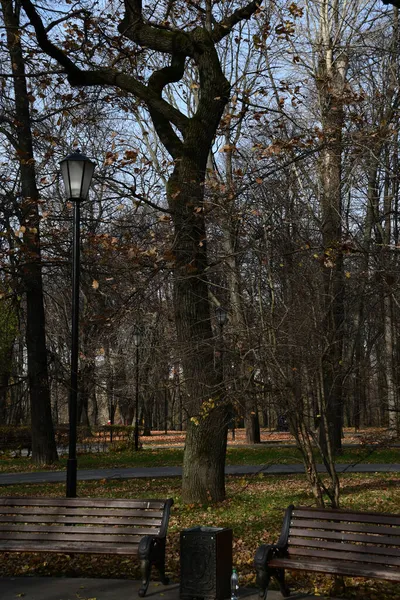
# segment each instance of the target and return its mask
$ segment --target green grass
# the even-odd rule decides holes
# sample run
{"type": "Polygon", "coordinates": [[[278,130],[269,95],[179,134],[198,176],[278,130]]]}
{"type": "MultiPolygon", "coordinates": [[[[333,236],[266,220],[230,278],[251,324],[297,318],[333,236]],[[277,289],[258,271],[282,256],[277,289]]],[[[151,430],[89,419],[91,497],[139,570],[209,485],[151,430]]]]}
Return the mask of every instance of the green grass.
{"type": "MultiPolygon", "coordinates": [[[[78,456],[78,465],[79,469],[139,467],[182,466],[183,448],[173,448],[143,449],[137,453],[132,450],[120,452],[84,454],[78,456]]],[[[229,447],[227,453],[227,465],[260,465],[301,463],[301,453],[294,447],[271,447],[264,444],[251,447],[229,447]]],[[[356,462],[379,463],[400,463],[400,448],[388,448],[373,450],[364,447],[344,448],[343,454],[337,457],[337,462],[347,464],[356,462]]],[[[0,472],[18,472],[44,470],[62,470],[66,468],[66,456],[62,457],[57,465],[46,467],[33,465],[31,459],[25,458],[12,458],[5,455],[0,455],[0,472]]]]}
{"type": "MultiPolygon", "coordinates": [[[[236,465],[261,465],[269,463],[278,464],[293,464],[302,462],[301,453],[294,447],[270,447],[262,445],[256,445],[252,447],[242,448],[228,447],[227,456],[227,464],[236,465]]],[[[400,448],[392,448],[378,449],[362,447],[358,447],[350,448],[346,447],[341,455],[337,457],[337,463],[352,463],[358,461],[370,463],[400,463],[400,448]]],[[[317,461],[322,462],[317,452],[317,461]]]]}
{"type": "MultiPolygon", "coordinates": [[[[78,483],[78,496],[83,497],[116,497],[129,498],[174,497],[174,505],[172,509],[167,546],[167,570],[174,581],[179,581],[179,536],[182,529],[196,525],[228,527],[233,529],[233,557],[240,576],[240,584],[254,586],[255,576],[253,561],[255,551],[261,543],[271,543],[276,541],[280,532],[284,510],[291,503],[299,505],[313,505],[314,501],[303,476],[270,476],[258,475],[251,477],[228,477],[226,481],[227,497],[225,501],[215,506],[193,505],[183,505],[180,495],[180,481],[176,479],[116,480],[78,483]]],[[[140,578],[137,564],[122,557],[107,558],[96,556],[35,555],[21,554],[18,561],[12,553],[0,555],[0,576],[31,575],[41,575],[140,578]]],[[[342,507],[400,513],[400,474],[348,474],[341,477],[342,485],[342,507]]],[[[373,580],[372,581],[347,579],[348,590],[345,597],[360,600],[372,600],[383,599],[398,600],[400,596],[400,586],[373,580]]],[[[2,495],[29,495],[62,496],[65,492],[64,484],[9,486],[2,488],[2,495]]],[[[299,574],[292,582],[294,590],[323,595],[327,594],[332,581],[329,577],[299,574]]]]}

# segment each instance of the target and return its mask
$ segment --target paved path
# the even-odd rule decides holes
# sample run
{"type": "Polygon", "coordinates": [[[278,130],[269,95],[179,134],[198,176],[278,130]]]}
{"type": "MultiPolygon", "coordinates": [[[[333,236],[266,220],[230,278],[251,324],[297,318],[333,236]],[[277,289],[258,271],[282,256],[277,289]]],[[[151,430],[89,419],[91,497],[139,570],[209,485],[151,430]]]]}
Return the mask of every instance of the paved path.
{"type": "MultiPolygon", "coordinates": [[[[121,600],[127,599],[139,600],[138,593],[140,582],[132,580],[72,578],[36,577],[18,577],[14,578],[0,578],[1,600],[15,600],[19,598],[26,600],[121,600]]],[[[168,587],[151,581],[145,598],[152,600],[179,600],[179,584],[171,583],[168,587]]],[[[239,593],[239,599],[254,600],[259,600],[257,590],[253,588],[240,588],[239,593]]],[[[323,597],[294,592],[290,596],[290,600],[323,600],[323,597]]],[[[283,600],[279,591],[269,590],[268,595],[268,600],[283,600]]]]}
{"type": "MultiPolygon", "coordinates": [[[[90,469],[78,470],[78,481],[85,481],[107,479],[155,478],[172,477],[182,477],[182,467],[140,467],[134,468],[90,469]]],[[[57,483],[64,482],[66,477],[66,471],[55,471],[20,473],[0,473],[0,485],[13,485],[23,483],[29,484],[42,483],[57,483]]],[[[299,474],[304,473],[304,466],[300,464],[278,464],[264,466],[260,465],[256,466],[245,465],[241,466],[226,466],[225,471],[227,475],[248,475],[261,473],[274,474],[299,474]]],[[[400,463],[382,464],[373,464],[361,463],[356,465],[346,464],[336,464],[337,472],[360,473],[389,472],[400,473],[400,463]]],[[[318,465],[319,472],[326,472],[324,465],[318,465]]]]}

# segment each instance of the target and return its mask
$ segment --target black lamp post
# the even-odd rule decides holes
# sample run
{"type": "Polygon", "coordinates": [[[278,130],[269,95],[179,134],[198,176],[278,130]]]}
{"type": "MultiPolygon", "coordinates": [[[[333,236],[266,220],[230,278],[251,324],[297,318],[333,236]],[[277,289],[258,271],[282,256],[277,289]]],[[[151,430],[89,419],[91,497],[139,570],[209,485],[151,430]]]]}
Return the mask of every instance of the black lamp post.
{"type": "Polygon", "coordinates": [[[73,217],[72,296],[71,355],[71,376],[69,404],[69,451],[67,467],[66,497],[76,498],[77,478],[77,460],[76,453],[77,431],[78,370],[79,334],[79,291],[80,269],[80,206],[82,201],[86,200],[94,171],[95,164],[78,150],[68,156],[60,162],[61,172],[68,200],[72,201],[74,208],[73,217]]]}
{"type": "Polygon", "coordinates": [[[142,340],[142,332],[140,328],[136,326],[133,333],[133,339],[136,349],[136,383],[135,406],[135,426],[134,437],[135,451],[139,451],[139,351],[142,340]]]}

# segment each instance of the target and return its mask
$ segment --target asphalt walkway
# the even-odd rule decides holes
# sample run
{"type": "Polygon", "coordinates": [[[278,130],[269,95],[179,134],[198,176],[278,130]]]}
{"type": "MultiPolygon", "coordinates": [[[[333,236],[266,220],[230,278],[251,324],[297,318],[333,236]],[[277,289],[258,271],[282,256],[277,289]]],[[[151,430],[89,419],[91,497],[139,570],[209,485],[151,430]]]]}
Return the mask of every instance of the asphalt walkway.
{"type": "MultiPolygon", "coordinates": [[[[79,481],[123,479],[182,477],[182,467],[138,467],[133,468],[85,469],[78,470],[77,477],[79,481]]],[[[55,471],[20,473],[0,473],[0,486],[22,484],[49,483],[61,483],[65,481],[66,471],[55,471]]],[[[254,466],[247,465],[239,466],[226,466],[225,471],[227,475],[249,475],[262,473],[269,474],[299,474],[304,473],[304,466],[300,464],[274,464],[276,465],[254,466]]],[[[362,463],[358,464],[336,464],[338,473],[349,473],[400,472],[400,463],[374,464],[362,463]]],[[[324,465],[318,465],[319,472],[326,472],[324,465]]]]}
{"type": "MultiPolygon", "coordinates": [[[[122,600],[126,599],[139,600],[138,591],[141,582],[132,580],[68,578],[40,577],[17,577],[15,578],[0,578],[1,600],[16,600],[16,598],[23,598],[23,600],[122,600]]],[[[145,597],[151,600],[179,600],[179,584],[173,583],[167,586],[152,581],[145,597]]],[[[257,590],[253,588],[240,588],[239,593],[239,600],[259,600],[257,590]]],[[[293,591],[290,597],[291,600],[324,600],[321,596],[314,596],[293,591]]],[[[280,592],[273,590],[268,590],[268,600],[283,600],[280,592]]],[[[336,600],[332,596],[329,600],[336,600]]]]}

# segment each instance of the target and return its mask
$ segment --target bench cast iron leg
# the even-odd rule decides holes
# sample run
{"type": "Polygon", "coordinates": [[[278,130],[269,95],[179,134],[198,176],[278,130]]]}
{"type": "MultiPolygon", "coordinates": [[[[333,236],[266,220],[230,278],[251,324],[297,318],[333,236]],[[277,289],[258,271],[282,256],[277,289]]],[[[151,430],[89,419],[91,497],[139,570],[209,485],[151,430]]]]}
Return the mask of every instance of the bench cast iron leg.
{"type": "Polygon", "coordinates": [[[150,578],[151,568],[151,563],[149,559],[143,559],[142,558],[141,563],[142,584],[139,590],[139,595],[140,597],[144,597],[148,588],[150,578]]]}
{"type": "Polygon", "coordinates": [[[154,563],[156,567],[160,574],[160,579],[163,585],[168,585],[169,583],[169,579],[165,574],[165,544],[161,544],[159,548],[158,549],[158,554],[156,558],[154,563]]]}
{"type": "Polygon", "coordinates": [[[267,596],[270,579],[270,575],[265,574],[262,575],[262,582],[261,582],[259,577],[259,573],[257,570],[257,586],[260,588],[259,593],[259,597],[263,599],[264,600],[266,600],[267,596]]]}
{"type": "Polygon", "coordinates": [[[169,579],[165,574],[165,539],[157,539],[150,536],[144,536],[139,543],[138,552],[141,561],[142,581],[142,585],[139,591],[139,596],[144,597],[148,588],[149,584],[152,565],[156,567],[160,574],[161,582],[165,585],[169,584],[169,579]]]}
{"type": "Polygon", "coordinates": [[[266,600],[269,585],[271,577],[277,580],[282,595],[285,599],[290,596],[290,591],[288,587],[285,583],[285,574],[284,569],[276,568],[276,569],[269,567],[269,561],[273,558],[277,551],[277,547],[268,545],[261,545],[257,550],[255,556],[254,563],[256,571],[256,585],[260,588],[259,597],[266,600]]]}
{"type": "Polygon", "coordinates": [[[261,546],[257,551],[254,563],[256,570],[256,586],[261,589],[258,594],[260,598],[266,599],[268,591],[268,588],[271,577],[270,571],[266,564],[266,558],[264,550],[267,547],[261,546]]]}
{"type": "Polygon", "coordinates": [[[286,598],[290,596],[290,591],[288,587],[285,582],[285,574],[284,569],[276,569],[273,573],[278,582],[281,593],[284,598],[286,598]]]}
{"type": "Polygon", "coordinates": [[[150,580],[151,568],[154,561],[154,551],[155,541],[152,536],[144,536],[139,543],[138,549],[138,553],[141,563],[142,584],[139,590],[139,596],[144,597],[148,588],[149,582],[150,580]]]}

